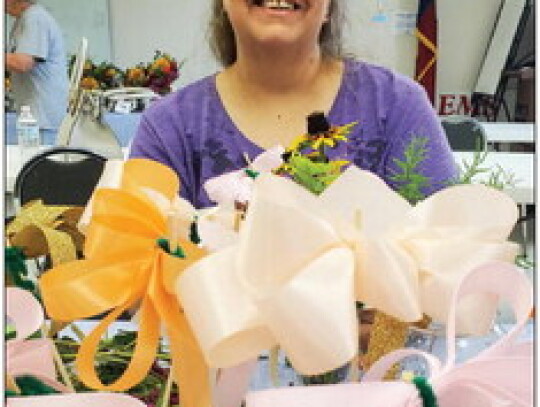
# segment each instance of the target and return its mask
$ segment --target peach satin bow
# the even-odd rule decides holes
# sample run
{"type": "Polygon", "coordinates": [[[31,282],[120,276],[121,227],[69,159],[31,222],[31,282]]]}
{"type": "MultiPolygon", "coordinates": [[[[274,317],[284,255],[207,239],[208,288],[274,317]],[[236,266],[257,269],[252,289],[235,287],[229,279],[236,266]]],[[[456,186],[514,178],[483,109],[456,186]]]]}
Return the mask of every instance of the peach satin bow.
{"type": "Polygon", "coordinates": [[[41,279],[41,287],[47,312],[57,320],[70,321],[111,311],[82,342],[76,361],[77,370],[82,381],[91,388],[102,390],[123,391],[139,383],[146,375],[155,358],[160,332],[160,325],[163,324],[168,334],[173,362],[173,371],[181,389],[182,404],[187,407],[206,407],[210,405],[210,394],[207,367],[196,340],[173,291],[173,283],[185,268],[202,257],[206,253],[185,239],[174,237],[168,241],[169,254],[163,248],[158,239],[168,238],[177,230],[169,225],[176,223],[165,203],[172,202],[179,189],[179,180],[172,170],[161,164],[147,159],[130,159],[125,164],[118,189],[99,188],[92,197],[92,214],[86,236],[84,260],[63,264],[47,272],[41,279]],[[100,339],[112,322],[125,311],[138,305],[140,325],[134,355],[124,374],[114,383],[107,385],[102,384],[94,369],[94,360],[100,339]],[[184,253],[183,258],[172,255],[178,245],[184,253]]]}

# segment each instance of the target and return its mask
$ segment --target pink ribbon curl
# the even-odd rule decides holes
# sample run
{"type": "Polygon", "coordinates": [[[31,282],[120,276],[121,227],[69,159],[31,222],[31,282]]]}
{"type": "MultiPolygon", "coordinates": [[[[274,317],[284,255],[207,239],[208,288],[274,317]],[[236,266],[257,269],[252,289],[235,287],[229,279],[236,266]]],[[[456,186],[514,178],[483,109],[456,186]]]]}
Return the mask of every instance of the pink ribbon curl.
{"type": "Polygon", "coordinates": [[[361,383],[351,383],[335,385],[299,387],[268,390],[248,393],[245,407],[319,407],[363,405],[373,407],[421,407],[422,403],[417,390],[412,384],[401,381],[390,382],[381,380],[387,370],[395,363],[408,356],[419,355],[425,358],[430,369],[429,381],[436,395],[439,407],[529,407],[533,405],[533,342],[519,340],[533,304],[532,287],[527,277],[513,265],[496,262],[477,267],[464,277],[454,293],[448,316],[447,333],[447,359],[444,365],[433,355],[415,349],[400,349],[381,358],[364,376],[361,383]],[[471,359],[459,365],[455,365],[455,321],[457,304],[465,297],[479,292],[493,294],[509,302],[516,316],[516,324],[506,335],[471,359]]]}
{"type": "Polygon", "coordinates": [[[6,399],[6,407],[96,407],[145,407],[144,403],[128,395],[111,393],[70,393],[69,389],[56,380],[56,373],[53,356],[53,342],[49,339],[26,339],[40,329],[44,321],[44,313],[41,305],[30,292],[14,287],[7,287],[6,292],[6,316],[15,327],[16,337],[6,342],[6,373],[13,377],[24,375],[30,375],[35,377],[45,384],[65,394],[59,394],[32,396],[10,397],[6,399]]]}
{"type": "Polygon", "coordinates": [[[6,342],[6,373],[13,377],[25,375],[32,375],[47,385],[61,392],[69,392],[67,388],[56,381],[56,373],[53,356],[53,345],[50,339],[26,339],[40,329],[44,321],[44,314],[41,305],[30,292],[14,287],[7,287],[6,292],[6,315],[15,327],[16,337],[6,342]]]}

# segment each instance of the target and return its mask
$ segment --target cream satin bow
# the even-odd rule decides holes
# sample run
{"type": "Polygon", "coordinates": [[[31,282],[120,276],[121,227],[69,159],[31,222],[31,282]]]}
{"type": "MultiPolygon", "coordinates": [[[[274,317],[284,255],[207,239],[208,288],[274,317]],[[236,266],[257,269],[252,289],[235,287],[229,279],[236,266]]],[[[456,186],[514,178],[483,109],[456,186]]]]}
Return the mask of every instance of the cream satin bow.
{"type": "MultiPolygon", "coordinates": [[[[209,364],[215,367],[231,366],[255,356],[277,343],[284,349],[295,368],[303,374],[317,374],[339,367],[351,359],[357,351],[356,299],[405,321],[419,320],[423,311],[439,320],[445,320],[453,291],[461,277],[472,268],[487,261],[512,259],[516,246],[505,241],[517,216],[515,204],[503,193],[481,185],[452,187],[434,195],[413,208],[373,174],[351,167],[318,197],[287,179],[269,175],[258,176],[246,219],[241,230],[238,245],[213,253],[192,266],[177,280],[176,290],[209,364]]],[[[476,296],[473,302],[463,303],[457,316],[468,323],[466,328],[486,326],[496,308],[493,298],[476,296]]]]}
{"type": "Polygon", "coordinates": [[[50,339],[35,339],[27,340],[28,337],[40,329],[44,322],[44,315],[42,307],[30,292],[9,286],[6,290],[6,315],[16,328],[16,338],[6,341],[6,373],[12,377],[24,375],[30,375],[34,376],[47,385],[62,392],[69,392],[68,388],[57,382],[53,354],[53,345],[50,339]]]}
{"type": "Polygon", "coordinates": [[[533,405],[533,341],[518,341],[533,304],[532,287],[526,276],[511,264],[491,263],[475,269],[464,278],[454,294],[447,323],[447,361],[442,369],[440,361],[432,355],[414,349],[400,349],[381,358],[364,376],[361,383],[351,383],[327,386],[292,387],[249,393],[246,398],[246,407],[321,407],[359,405],[374,407],[422,407],[423,403],[416,388],[410,383],[381,381],[386,371],[403,358],[413,355],[422,356],[428,362],[430,373],[429,381],[440,407],[529,407],[533,405]],[[457,305],[469,294],[487,293],[510,301],[517,317],[517,323],[508,334],[473,358],[459,365],[455,365],[455,318],[457,305]]]}

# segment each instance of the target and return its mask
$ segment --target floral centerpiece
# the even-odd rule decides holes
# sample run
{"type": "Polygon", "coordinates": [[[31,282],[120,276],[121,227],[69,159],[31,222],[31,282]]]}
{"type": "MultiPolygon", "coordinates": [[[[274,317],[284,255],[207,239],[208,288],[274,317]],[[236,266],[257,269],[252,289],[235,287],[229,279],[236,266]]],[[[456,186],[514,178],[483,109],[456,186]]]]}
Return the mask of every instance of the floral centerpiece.
{"type": "MultiPolygon", "coordinates": [[[[158,94],[162,95],[170,92],[172,83],[179,77],[179,72],[183,62],[178,63],[176,59],[170,55],[161,51],[157,50],[152,61],[146,63],[142,62],[133,67],[123,70],[110,62],[105,61],[97,63],[90,59],[86,59],[80,84],[83,89],[92,90],[108,90],[123,87],[148,87],[158,94]]],[[[70,76],[76,56],[72,55],[68,65],[68,73],[70,76]]]]}
{"type": "MultiPolygon", "coordinates": [[[[90,59],[87,59],[84,64],[83,71],[80,84],[81,88],[88,90],[106,90],[120,87],[122,85],[124,74],[120,68],[110,62],[104,61],[98,64],[90,59]]],[[[71,71],[76,58],[74,54],[70,59],[68,71],[68,74],[71,75],[71,71]]]]}
{"type": "MultiPolygon", "coordinates": [[[[306,377],[319,377],[323,384],[341,379],[335,375],[358,354],[358,328],[356,304],[361,301],[400,320],[413,323],[425,314],[443,323],[454,306],[452,294],[459,288],[464,272],[490,261],[509,261],[516,247],[505,240],[518,213],[512,200],[498,191],[478,185],[452,186],[425,199],[419,194],[427,179],[417,176],[417,166],[427,152],[421,138],[413,140],[393,177],[399,193],[394,192],[378,176],[350,165],[346,160],[330,160],[328,150],[344,143],[353,124],[332,127],[320,112],[308,117],[308,131],[275,160],[275,155],[248,163],[248,168],[223,179],[242,188],[252,185],[253,193],[230,194],[231,201],[245,203],[242,223],[233,227],[237,238],[208,250],[208,229],[216,233],[220,228],[201,228],[193,234],[194,221],[207,221],[209,212],[196,211],[178,197],[180,181],[171,169],[150,160],[133,159],[121,164],[121,175],[101,184],[93,197],[85,244],[85,259],[56,265],[39,279],[39,288],[49,316],[67,322],[108,312],[96,329],[78,344],[65,340],[61,347],[65,362],[71,363],[74,357],[78,377],[88,389],[137,392],[149,405],[169,403],[174,377],[184,407],[208,405],[212,388],[225,405],[237,406],[246,388],[224,387],[248,382],[250,360],[269,348],[281,347],[296,370],[306,377]],[[101,334],[119,314],[138,309],[139,331],[99,341],[101,334]],[[171,352],[167,355],[159,340],[163,326],[170,337],[171,352]],[[169,359],[173,365],[166,375],[156,374],[169,359]],[[274,163],[277,176],[267,172],[266,162],[274,163]],[[207,367],[220,369],[216,377],[208,375],[207,367]]],[[[491,297],[468,303],[458,311],[456,330],[475,331],[489,326],[495,308],[491,297]]],[[[26,283],[24,278],[12,278],[13,282],[26,283]]]]}
{"type": "Polygon", "coordinates": [[[171,56],[158,50],[155,53],[153,61],[147,64],[141,63],[134,67],[126,70],[124,82],[124,86],[139,86],[148,87],[157,93],[161,95],[171,92],[171,84],[178,78],[181,65],[171,56]]]}

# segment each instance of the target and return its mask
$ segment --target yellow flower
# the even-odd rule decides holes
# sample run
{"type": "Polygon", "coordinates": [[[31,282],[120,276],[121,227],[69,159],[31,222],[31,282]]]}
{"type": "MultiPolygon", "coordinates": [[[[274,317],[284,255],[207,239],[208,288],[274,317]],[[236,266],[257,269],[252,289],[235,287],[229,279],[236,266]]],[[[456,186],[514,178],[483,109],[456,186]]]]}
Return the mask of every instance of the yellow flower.
{"type": "Polygon", "coordinates": [[[97,80],[95,78],[91,77],[83,77],[81,81],[81,88],[89,90],[95,89],[99,89],[99,84],[97,80]]]}
{"type": "Polygon", "coordinates": [[[326,145],[330,147],[334,147],[339,141],[346,141],[348,140],[347,136],[351,130],[358,122],[354,122],[341,126],[332,126],[330,130],[326,133],[322,134],[313,142],[312,147],[315,149],[319,149],[321,145],[326,145]]]}
{"type": "Polygon", "coordinates": [[[113,68],[108,68],[105,72],[105,76],[112,77],[116,75],[116,70],[113,68]]]}
{"type": "Polygon", "coordinates": [[[295,151],[299,149],[300,144],[309,140],[308,135],[309,134],[302,134],[294,139],[289,146],[287,150],[288,151],[295,151]]]}

